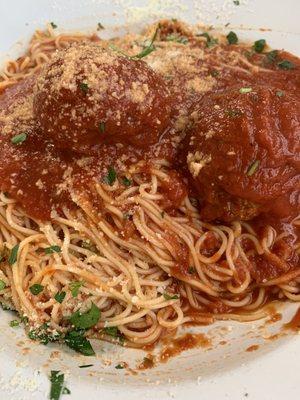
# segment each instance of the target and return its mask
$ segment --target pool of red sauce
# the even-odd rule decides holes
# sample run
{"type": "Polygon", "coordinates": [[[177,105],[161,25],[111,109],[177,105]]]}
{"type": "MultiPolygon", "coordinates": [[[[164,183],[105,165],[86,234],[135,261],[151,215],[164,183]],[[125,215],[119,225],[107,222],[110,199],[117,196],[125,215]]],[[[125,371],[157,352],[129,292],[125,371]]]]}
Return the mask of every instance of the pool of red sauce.
{"type": "Polygon", "coordinates": [[[173,338],[166,338],[161,340],[162,348],[157,356],[149,352],[143,360],[137,367],[138,370],[143,370],[150,369],[154,367],[159,363],[166,363],[172,358],[177,356],[183,352],[189,350],[197,348],[201,348],[207,350],[212,349],[212,341],[207,335],[200,333],[195,334],[187,333],[180,336],[173,338]]]}

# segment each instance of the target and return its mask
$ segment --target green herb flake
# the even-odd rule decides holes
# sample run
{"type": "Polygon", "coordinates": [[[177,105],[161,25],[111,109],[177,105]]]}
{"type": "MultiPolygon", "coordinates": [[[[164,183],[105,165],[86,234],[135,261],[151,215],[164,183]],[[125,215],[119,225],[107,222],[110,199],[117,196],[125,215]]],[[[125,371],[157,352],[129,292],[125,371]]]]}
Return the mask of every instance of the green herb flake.
{"type": "Polygon", "coordinates": [[[58,26],[53,22],[50,23],[50,24],[53,29],[56,29],[58,26]]]}
{"type": "Polygon", "coordinates": [[[39,294],[44,290],[44,286],[43,286],[39,284],[35,284],[33,285],[29,288],[30,292],[34,295],[38,295],[39,294]]]}
{"type": "Polygon", "coordinates": [[[99,130],[101,133],[105,133],[105,131],[106,127],[105,122],[101,122],[99,125],[99,130]]]}
{"type": "Polygon", "coordinates": [[[267,53],[266,52],[266,57],[268,61],[269,62],[273,63],[277,60],[278,56],[278,50],[273,50],[271,51],[267,53]]]}
{"type": "Polygon", "coordinates": [[[161,217],[164,218],[165,216],[165,211],[162,211],[161,213],[161,217]]]}
{"type": "Polygon", "coordinates": [[[126,177],[125,176],[122,180],[123,185],[127,187],[131,186],[132,185],[132,181],[126,177]]]}
{"type": "Polygon", "coordinates": [[[283,97],[285,93],[283,91],[279,90],[277,91],[276,92],[276,96],[279,97],[283,97]]]}
{"type": "Polygon", "coordinates": [[[95,352],[89,340],[84,337],[85,330],[72,330],[74,331],[69,331],[65,336],[64,341],[67,346],[76,351],[86,356],[91,356],[95,355],[95,352]]]}
{"type": "Polygon", "coordinates": [[[123,364],[117,364],[115,367],[115,369],[124,369],[125,368],[123,364]]]}
{"type": "Polygon", "coordinates": [[[166,300],[178,300],[179,298],[179,296],[177,295],[171,295],[167,293],[164,293],[163,295],[166,300]]]}
{"type": "Polygon", "coordinates": [[[123,334],[120,331],[117,326],[112,326],[114,327],[105,327],[104,330],[105,334],[106,334],[114,338],[119,340],[121,343],[124,342],[125,338],[123,334]]]}
{"type": "Polygon", "coordinates": [[[91,241],[89,240],[85,240],[87,241],[82,241],[81,246],[81,247],[94,253],[99,254],[99,252],[95,244],[91,243],[91,241]]]}
{"type": "Polygon", "coordinates": [[[55,245],[44,249],[45,254],[49,255],[55,253],[61,253],[61,247],[56,245],[55,245]]]}
{"type": "Polygon", "coordinates": [[[191,266],[188,268],[188,273],[191,274],[195,274],[196,272],[196,271],[195,267],[191,266]]]}
{"type": "Polygon", "coordinates": [[[256,160],[252,163],[251,163],[247,170],[247,176],[251,177],[257,170],[259,166],[259,160],[256,160]]]}
{"type": "Polygon", "coordinates": [[[27,138],[27,134],[25,133],[20,133],[22,134],[15,135],[11,140],[12,144],[18,145],[23,143],[27,138]]]}
{"type": "Polygon", "coordinates": [[[79,368],[84,369],[84,368],[88,368],[94,366],[94,364],[89,364],[85,365],[80,365],[79,368]]]}
{"type": "Polygon", "coordinates": [[[178,35],[179,34],[170,34],[166,36],[166,41],[170,41],[175,42],[186,45],[189,41],[187,37],[178,35]]]}
{"type": "Polygon", "coordinates": [[[104,182],[109,185],[112,186],[116,180],[117,176],[117,174],[114,168],[109,166],[108,173],[104,178],[104,182]]]}
{"type": "Polygon", "coordinates": [[[20,319],[23,324],[27,325],[29,321],[28,317],[23,315],[21,317],[20,315],[20,319]]]}
{"type": "Polygon", "coordinates": [[[236,118],[242,115],[242,112],[238,109],[228,109],[224,111],[225,115],[226,115],[231,118],[236,118]]]}
{"type": "Polygon", "coordinates": [[[79,281],[74,281],[69,284],[69,287],[71,291],[72,297],[75,298],[78,296],[79,292],[79,290],[84,283],[85,282],[79,281]]]}
{"type": "Polygon", "coordinates": [[[285,60],[281,61],[277,64],[279,68],[283,69],[284,70],[290,70],[295,68],[293,67],[295,67],[293,63],[288,60],[285,60]]]}
{"type": "Polygon", "coordinates": [[[17,262],[18,251],[19,249],[19,244],[18,244],[14,246],[11,251],[8,259],[8,264],[11,266],[17,262]]]}
{"type": "Polygon", "coordinates": [[[254,42],[253,49],[254,49],[256,53],[262,53],[266,45],[266,41],[265,39],[262,39],[258,40],[254,42]]]}
{"type": "Polygon", "coordinates": [[[201,37],[205,37],[206,39],[206,47],[209,48],[213,47],[214,45],[218,44],[218,39],[212,37],[206,32],[205,32],[201,34],[197,34],[196,36],[201,37]]]}
{"type": "Polygon", "coordinates": [[[101,315],[100,309],[93,303],[92,304],[91,309],[84,313],[82,313],[78,311],[72,314],[69,320],[70,320],[71,324],[76,328],[83,329],[88,329],[94,326],[99,322],[101,315]]]}
{"type": "Polygon", "coordinates": [[[98,31],[101,30],[105,29],[103,25],[99,22],[98,21],[97,28],[98,31]]]}
{"type": "Polygon", "coordinates": [[[255,53],[256,52],[252,49],[250,50],[248,50],[244,51],[244,54],[247,59],[250,59],[255,53]]]}
{"type": "Polygon", "coordinates": [[[70,394],[71,392],[69,389],[64,386],[64,374],[59,371],[51,371],[50,380],[51,386],[49,399],[52,400],[60,400],[60,399],[63,394],[70,394]]]}
{"type": "Polygon", "coordinates": [[[210,70],[210,74],[211,76],[216,78],[217,77],[220,75],[220,72],[216,70],[212,70],[211,72],[210,70]]]}
{"type": "Polygon", "coordinates": [[[240,88],[239,91],[241,94],[246,94],[252,92],[252,88],[250,87],[242,87],[244,88],[240,88]]]}
{"type": "Polygon", "coordinates": [[[64,387],[62,391],[62,394],[65,395],[70,395],[71,393],[70,389],[69,389],[66,387],[64,387]]]}
{"type": "Polygon", "coordinates": [[[6,283],[2,280],[0,280],[0,291],[4,290],[6,286],[6,283]]]}
{"type": "Polygon", "coordinates": [[[18,327],[20,324],[21,323],[17,320],[12,320],[11,322],[10,320],[9,326],[15,328],[13,327],[18,327]]]}
{"type": "Polygon", "coordinates": [[[233,4],[237,6],[241,5],[240,4],[240,1],[238,0],[233,0],[233,4]]]}
{"type": "Polygon", "coordinates": [[[89,89],[89,87],[87,83],[82,82],[79,86],[81,91],[85,93],[87,93],[89,89]]]}
{"type": "Polygon", "coordinates": [[[160,27],[160,25],[159,24],[151,40],[149,45],[144,48],[141,52],[136,55],[129,57],[132,59],[141,59],[145,57],[151,53],[155,50],[154,41],[155,43],[160,27]]]}
{"type": "Polygon", "coordinates": [[[54,297],[54,298],[57,302],[61,304],[63,301],[66,295],[66,292],[62,291],[63,292],[57,292],[55,296],[54,297]]]}
{"type": "Polygon", "coordinates": [[[50,342],[54,342],[60,339],[61,339],[61,334],[56,332],[49,332],[48,330],[49,326],[48,323],[43,323],[39,328],[30,330],[28,333],[28,336],[31,340],[38,341],[43,344],[46,345],[50,342]]]}
{"type": "Polygon", "coordinates": [[[228,44],[233,45],[233,44],[237,44],[238,42],[238,37],[235,32],[231,31],[230,31],[226,37],[228,42],[228,44]]]}

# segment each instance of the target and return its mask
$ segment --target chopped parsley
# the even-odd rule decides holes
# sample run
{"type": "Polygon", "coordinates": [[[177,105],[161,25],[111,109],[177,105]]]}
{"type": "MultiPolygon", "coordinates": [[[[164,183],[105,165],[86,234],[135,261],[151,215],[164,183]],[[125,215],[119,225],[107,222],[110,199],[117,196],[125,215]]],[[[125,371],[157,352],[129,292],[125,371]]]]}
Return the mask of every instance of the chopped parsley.
{"type": "Polygon", "coordinates": [[[87,83],[82,82],[79,86],[82,92],[87,93],[89,89],[89,87],[87,83]]]}
{"type": "Polygon", "coordinates": [[[249,59],[255,54],[255,51],[252,49],[251,50],[247,50],[244,52],[245,58],[246,56],[248,60],[249,59]]]}
{"type": "Polygon", "coordinates": [[[125,368],[123,364],[117,364],[115,367],[115,369],[124,369],[125,368]]]}
{"type": "Polygon", "coordinates": [[[103,25],[99,22],[98,22],[97,26],[97,30],[101,30],[105,29],[103,25]]]}
{"type": "Polygon", "coordinates": [[[156,39],[160,28],[160,24],[159,24],[151,40],[150,41],[149,45],[145,46],[143,50],[139,53],[135,55],[131,56],[125,53],[113,44],[110,44],[110,48],[120,54],[121,54],[126,57],[133,60],[137,60],[141,59],[145,57],[151,53],[156,49],[154,45],[154,43],[156,39]]]}
{"type": "Polygon", "coordinates": [[[6,283],[2,280],[0,280],[0,291],[4,290],[6,286],[6,283]]]}
{"type": "Polygon", "coordinates": [[[49,332],[48,330],[49,326],[48,323],[43,323],[39,328],[30,330],[28,333],[28,336],[31,340],[38,341],[43,344],[46,345],[50,342],[54,342],[60,339],[61,338],[61,334],[56,332],[49,332]]]}
{"type": "Polygon", "coordinates": [[[206,32],[205,32],[201,34],[197,34],[197,36],[201,37],[205,37],[206,39],[206,47],[208,47],[208,48],[212,47],[218,43],[218,39],[214,38],[211,36],[206,32]]]}
{"type": "Polygon", "coordinates": [[[175,300],[179,299],[179,296],[177,295],[171,295],[167,293],[164,293],[163,295],[166,300],[175,300]]]}
{"type": "Polygon", "coordinates": [[[240,1],[238,0],[233,0],[234,5],[239,6],[240,5],[240,1]]]}
{"type": "Polygon", "coordinates": [[[214,77],[218,77],[220,74],[220,72],[216,70],[212,70],[210,73],[211,76],[214,77]]]}
{"type": "Polygon", "coordinates": [[[89,364],[85,365],[80,365],[79,368],[83,369],[84,368],[88,368],[94,366],[94,364],[89,364]]]}
{"type": "Polygon", "coordinates": [[[18,327],[20,324],[21,323],[17,320],[12,320],[12,322],[11,320],[9,324],[10,326],[11,327],[18,327]]]}
{"type": "Polygon", "coordinates": [[[79,292],[79,290],[84,283],[85,282],[79,281],[74,281],[69,284],[69,287],[71,291],[72,297],[75,298],[78,296],[79,292]]]}
{"type": "Polygon", "coordinates": [[[283,97],[284,96],[284,92],[280,90],[276,91],[276,96],[279,97],[283,97]]]}
{"type": "Polygon", "coordinates": [[[99,131],[102,133],[104,133],[106,128],[105,123],[106,122],[101,122],[99,125],[99,131]]]}
{"type": "Polygon", "coordinates": [[[19,144],[23,143],[27,138],[27,134],[26,133],[22,133],[17,135],[16,134],[13,138],[12,136],[11,142],[16,145],[19,144]]]}
{"type": "Polygon", "coordinates": [[[11,266],[16,263],[18,254],[19,246],[19,244],[18,244],[14,246],[11,251],[8,259],[8,264],[11,266]]]}
{"type": "Polygon", "coordinates": [[[257,170],[259,166],[259,160],[256,160],[252,163],[251,163],[247,170],[247,176],[251,177],[257,170]]]}
{"type": "Polygon", "coordinates": [[[161,213],[161,217],[164,218],[165,214],[165,211],[162,211],[161,213]]]}
{"type": "Polygon", "coordinates": [[[93,303],[92,304],[91,309],[84,313],[82,313],[79,311],[73,313],[69,319],[71,323],[75,328],[84,329],[88,329],[94,326],[99,322],[101,315],[100,309],[93,303]]]}
{"type": "Polygon", "coordinates": [[[3,246],[5,247],[1,250],[0,255],[0,262],[4,261],[7,257],[7,252],[8,250],[6,246],[3,246]]]}
{"type": "Polygon", "coordinates": [[[59,371],[51,371],[50,379],[51,385],[50,391],[50,395],[49,399],[52,400],[60,400],[61,396],[64,394],[69,394],[71,393],[69,389],[64,386],[64,374],[59,371]]]}
{"type": "Polygon", "coordinates": [[[252,88],[250,87],[242,87],[244,88],[240,88],[239,91],[241,94],[246,94],[252,92],[252,88]]]}
{"type": "Polygon", "coordinates": [[[267,53],[266,54],[267,60],[272,63],[273,63],[277,60],[278,56],[278,50],[273,50],[267,53]]]}
{"type": "Polygon", "coordinates": [[[112,326],[114,327],[105,327],[104,330],[105,334],[106,334],[114,338],[119,340],[121,343],[124,342],[124,336],[120,331],[117,326],[112,326]]]}
{"type": "Polygon", "coordinates": [[[131,180],[126,177],[125,176],[122,180],[123,185],[128,187],[131,186],[132,182],[131,180]]]}
{"type": "Polygon", "coordinates": [[[242,112],[238,109],[228,109],[224,111],[226,115],[230,117],[230,118],[234,118],[238,117],[242,115],[242,112]]]}
{"type": "Polygon", "coordinates": [[[27,316],[21,315],[20,318],[21,322],[25,324],[26,326],[28,322],[29,321],[27,316]]]}
{"type": "Polygon", "coordinates": [[[66,292],[62,291],[63,292],[57,292],[55,296],[54,297],[57,302],[61,304],[63,301],[66,295],[66,292]]]}
{"type": "Polygon", "coordinates": [[[166,41],[178,42],[176,43],[184,44],[184,45],[188,43],[189,41],[187,37],[181,36],[177,34],[169,34],[168,36],[167,34],[166,41]]]}
{"type": "Polygon", "coordinates": [[[262,39],[255,41],[253,47],[256,53],[262,53],[266,45],[266,41],[265,39],[262,39]]]}
{"type": "Polygon", "coordinates": [[[235,32],[231,31],[230,31],[226,37],[228,42],[230,45],[235,44],[239,43],[238,42],[238,37],[235,32]]]}
{"type": "Polygon", "coordinates": [[[104,178],[104,182],[109,185],[112,186],[116,180],[117,176],[117,174],[114,168],[109,166],[108,173],[104,178]]]}
{"type": "Polygon", "coordinates": [[[86,356],[91,356],[95,355],[95,353],[91,344],[89,340],[84,337],[85,330],[74,330],[69,332],[65,335],[64,341],[67,346],[76,351],[86,356]]]}
{"type": "Polygon", "coordinates": [[[159,24],[151,40],[149,45],[144,48],[141,52],[134,56],[129,57],[132,59],[140,59],[145,57],[154,51],[155,49],[154,43],[157,37],[160,27],[160,25],[159,24]]]}
{"type": "Polygon", "coordinates": [[[34,295],[38,295],[39,294],[44,290],[44,286],[43,286],[39,284],[35,284],[33,285],[29,288],[30,292],[34,295]]]}
{"type": "Polygon", "coordinates": [[[283,69],[284,70],[290,70],[294,68],[294,64],[288,60],[285,60],[281,61],[277,64],[279,68],[283,69]]]}
{"type": "Polygon", "coordinates": [[[46,254],[47,254],[60,253],[61,251],[61,247],[56,245],[52,245],[54,246],[51,246],[47,248],[44,249],[45,253],[46,254]]]}
{"type": "Polygon", "coordinates": [[[99,252],[95,244],[91,243],[91,241],[89,240],[85,240],[87,241],[82,241],[81,246],[81,247],[94,253],[99,254],[99,252]]]}
{"type": "Polygon", "coordinates": [[[54,30],[55,29],[58,27],[54,22],[53,22],[51,22],[50,24],[54,30]]]}
{"type": "Polygon", "coordinates": [[[196,272],[196,271],[195,267],[191,266],[188,268],[188,273],[191,274],[195,274],[196,272]]]}

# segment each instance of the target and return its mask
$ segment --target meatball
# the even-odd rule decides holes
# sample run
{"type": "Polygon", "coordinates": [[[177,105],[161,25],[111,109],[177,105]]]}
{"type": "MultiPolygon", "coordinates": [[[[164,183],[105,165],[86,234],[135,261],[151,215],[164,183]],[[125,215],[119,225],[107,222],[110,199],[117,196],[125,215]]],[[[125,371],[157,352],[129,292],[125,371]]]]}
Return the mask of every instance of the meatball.
{"type": "Polygon", "coordinates": [[[246,220],[251,219],[264,211],[282,218],[298,214],[300,210],[300,104],[299,100],[288,94],[269,87],[253,87],[251,88],[234,88],[207,96],[202,103],[199,112],[199,119],[187,138],[183,148],[183,156],[188,168],[193,183],[202,201],[202,217],[208,220],[217,219],[227,221],[238,219],[246,220]]]}
{"type": "Polygon", "coordinates": [[[103,142],[110,143],[124,143],[142,147],[148,146],[157,142],[169,123],[172,107],[172,100],[167,87],[162,78],[157,74],[141,60],[134,60],[108,49],[103,49],[99,44],[91,43],[72,44],[68,49],[56,52],[51,61],[46,64],[37,80],[34,90],[34,115],[44,135],[54,143],[59,149],[71,149],[77,151],[88,152],[91,147],[103,142]]]}

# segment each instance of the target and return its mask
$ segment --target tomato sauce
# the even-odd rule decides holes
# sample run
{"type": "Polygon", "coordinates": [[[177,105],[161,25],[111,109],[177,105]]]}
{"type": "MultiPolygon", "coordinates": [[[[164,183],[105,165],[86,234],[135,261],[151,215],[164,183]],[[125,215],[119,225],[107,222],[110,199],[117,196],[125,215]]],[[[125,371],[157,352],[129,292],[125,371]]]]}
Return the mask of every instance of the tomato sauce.
{"type": "MultiPolygon", "coordinates": [[[[153,158],[164,158],[169,162],[170,170],[160,189],[163,196],[160,206],[172,215],[173,210],[178,208],[188,192],[197,197],[201,219],[228,222],[238,219],[251,221],[259,236],[263,225],[269,223],[289,234],[274,245],[272,257],[253,256],[251,260],[251,276],[259,283],[275,278],[299,266],[299,257],[293,249],[300,233],[289,224],[300,212],[300,63],[298,58],[284,51],[257,53],[247,46],[221,44],[211,48],[174,24],[173,33],[188,41],[181,47],[176,46],[177,62],[170,65],[170,57],[163,58],[163,51],[168,52],[168,47],[155,49],[162,59],[155,60],[155,52],[143,61],[130,59],[110,51],[96,48],[95,44],[74,46],[65,52],[58,52],[46,68],[8,88],[0,96],[0,188],[18,201],[31,217],[41,220],[50,220],[53,211],[60,213],[63,207],[75,207],[67,187],[71,176],[74,188],[89,197],[88,189],[95,180],[103,182],[112,166],[118,176],[124,176],[129,165],[144,160],[150,165],[153,158]],[[82,65],[86,65],[87,75],[82,65]]],[[[176,253],[175,276],[191,276],[187,248],[166,230],[165,237],[176,253]]],[[[210,256],[217,250],[219,243],[212,235],[204,241],[203,255],[210,256]]],[[[123,236],[128,239],[134,230],[131,221],[125,219],[123,236]]],[[[216,301],[213,306],[215,312],[227,312],[216,301]]],[[[161,30],[162,39],[169,34],[170,27],[161,30]]],[[[237,272],[243,280],[243,269],[237,272]]]]}

